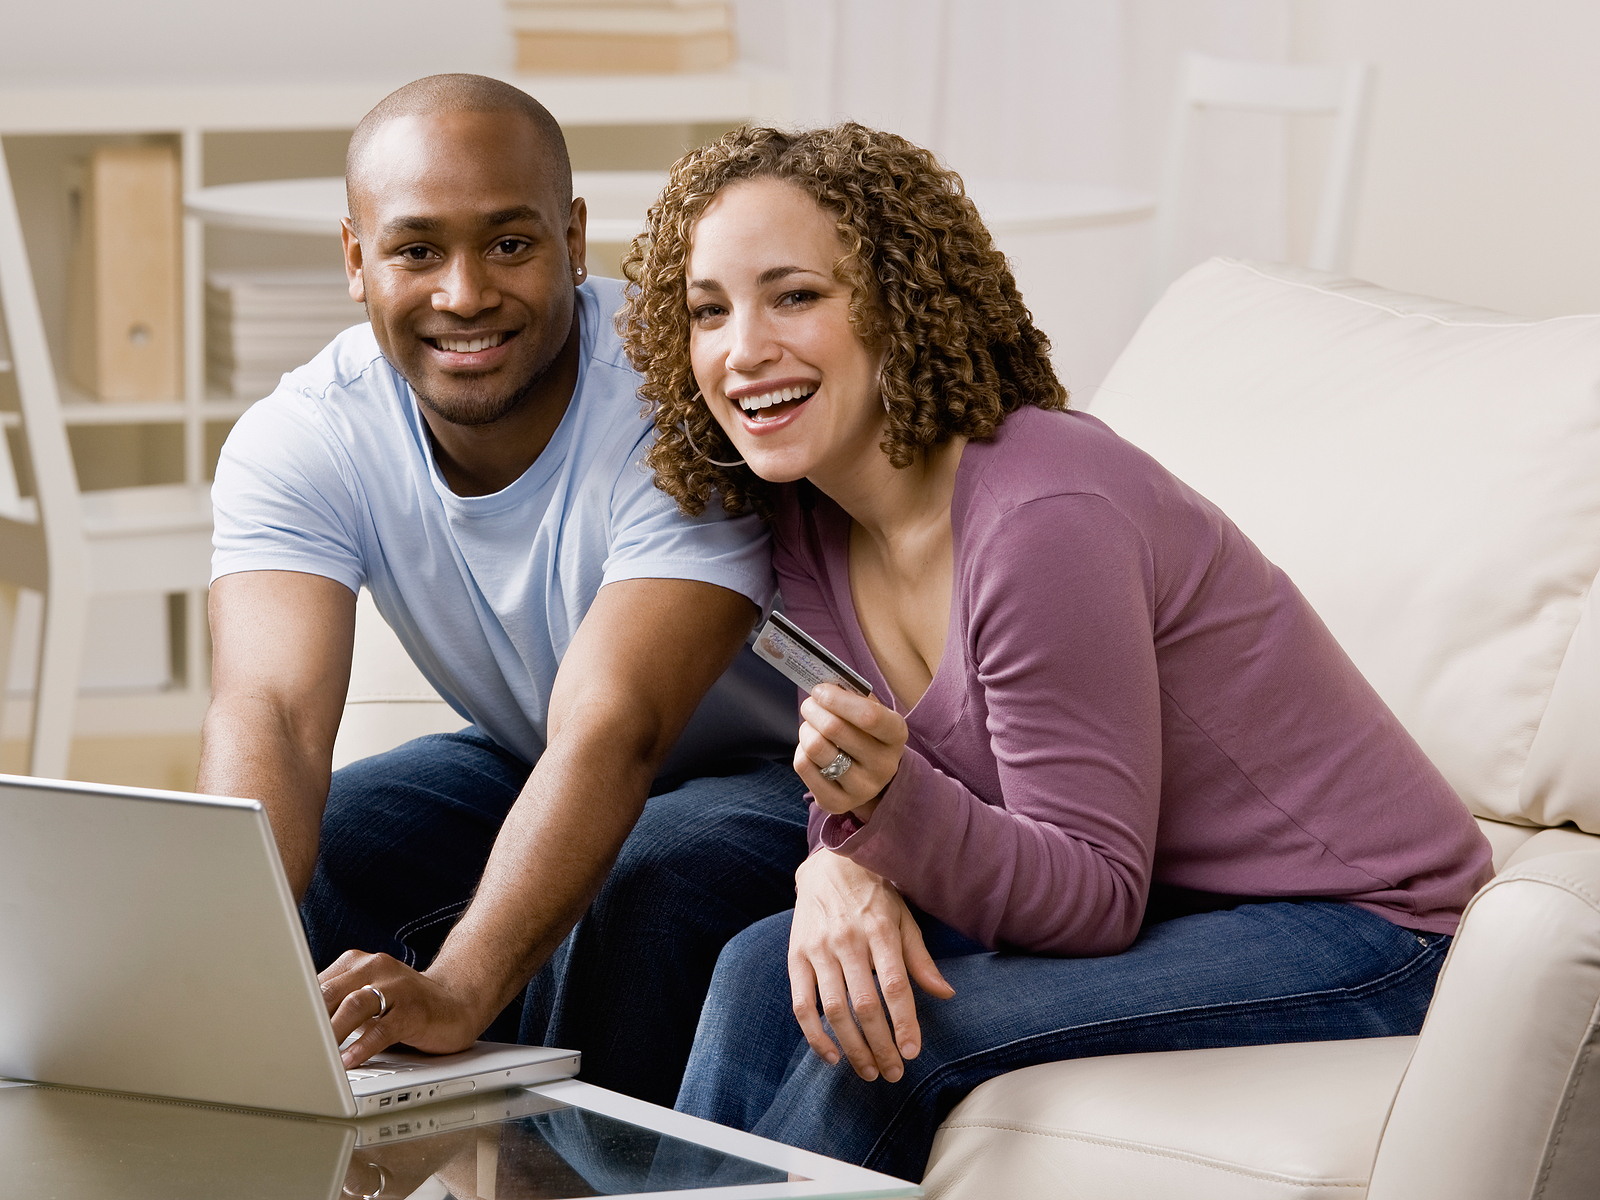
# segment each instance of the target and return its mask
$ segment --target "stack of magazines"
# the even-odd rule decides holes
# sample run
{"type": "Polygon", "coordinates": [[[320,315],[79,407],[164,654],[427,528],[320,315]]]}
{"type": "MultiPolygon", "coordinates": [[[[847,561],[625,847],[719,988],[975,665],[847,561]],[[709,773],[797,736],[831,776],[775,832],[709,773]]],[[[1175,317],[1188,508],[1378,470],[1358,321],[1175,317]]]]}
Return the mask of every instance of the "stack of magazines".
{"type": "Polygon", "coordinates": [[[342,330],[365,321],[364,309],[350,299],[346,277],[341,269],[283,268],[209,273],[205,299],[208,390],[235,398],[256,400],[275,390],[282,374],[308,362],[342,330]]]}
{"type": "Polygon", "coordinates": [[[505,0],[509,21],[517,43],[517,69],[537,73],[673,73],[718,70],[735,59],[731,4],[705,0],[505,0]]]}

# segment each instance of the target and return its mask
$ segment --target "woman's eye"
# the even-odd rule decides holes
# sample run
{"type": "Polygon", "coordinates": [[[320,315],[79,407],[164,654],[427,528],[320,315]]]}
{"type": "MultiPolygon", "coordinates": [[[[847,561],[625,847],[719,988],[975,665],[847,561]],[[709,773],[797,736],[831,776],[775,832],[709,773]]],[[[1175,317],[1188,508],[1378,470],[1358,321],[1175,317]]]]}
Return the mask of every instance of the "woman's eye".
{"type": "Polygon", "coordinates": [[[720,306],[712,305],[703,305],[690,310],[691,321],[698,323],[704,323],[723,315],[724,310],[720,306]]]}
{"type": "Polygon", "coordinates": [[[784,293],[778,302],[782,305],[798,305],[806,303],[816,298],[816,293],[802,290],[784,293]]]}

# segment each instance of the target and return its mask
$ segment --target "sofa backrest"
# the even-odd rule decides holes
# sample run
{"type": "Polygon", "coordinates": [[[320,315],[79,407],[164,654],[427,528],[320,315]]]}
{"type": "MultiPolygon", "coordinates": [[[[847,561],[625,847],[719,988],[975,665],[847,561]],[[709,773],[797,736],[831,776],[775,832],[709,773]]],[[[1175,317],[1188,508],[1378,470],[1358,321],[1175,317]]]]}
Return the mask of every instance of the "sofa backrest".
{"type": "Polygon", "coordinates": [[[1600,831],[1600,606],[1593,588],[1600,565],[1600,315],[1532,321],[1400,293],[1299,268],[1213,259],[1178,280],[1154,308],[1087,408],[1220,506],[1299,585],[1353,659],[1476,814],[1504,822],[1600,831]]]}

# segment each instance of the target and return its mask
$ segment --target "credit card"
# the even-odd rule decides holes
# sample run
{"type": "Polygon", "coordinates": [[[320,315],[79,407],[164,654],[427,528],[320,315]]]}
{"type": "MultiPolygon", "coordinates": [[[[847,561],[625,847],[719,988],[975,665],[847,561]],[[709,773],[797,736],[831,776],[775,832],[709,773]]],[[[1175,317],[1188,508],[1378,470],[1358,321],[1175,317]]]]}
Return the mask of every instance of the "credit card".
{"type": "Polygon", "coordinates": [[[820,683],[832,682],[864,696],[872,695],[873,688],[870,683],[781,613],[774,612],[757,637],[754,646],[755,653],[807,692],[820,683]]]}

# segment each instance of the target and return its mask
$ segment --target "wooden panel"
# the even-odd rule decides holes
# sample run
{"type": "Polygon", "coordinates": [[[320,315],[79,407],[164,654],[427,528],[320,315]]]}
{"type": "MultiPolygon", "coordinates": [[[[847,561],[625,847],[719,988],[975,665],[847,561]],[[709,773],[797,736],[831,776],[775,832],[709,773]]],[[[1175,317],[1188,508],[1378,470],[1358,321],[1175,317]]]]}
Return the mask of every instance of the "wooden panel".
{"type": "Polygon", "coordinates": [[[181,259],[179,221],[181,187],[177,155],[170,145],[102,146],[91,154],[75,187],[69,291],[68,374],[79,387],[101,400],[124,401],[170,400],[181,393],[181,259]]]}

